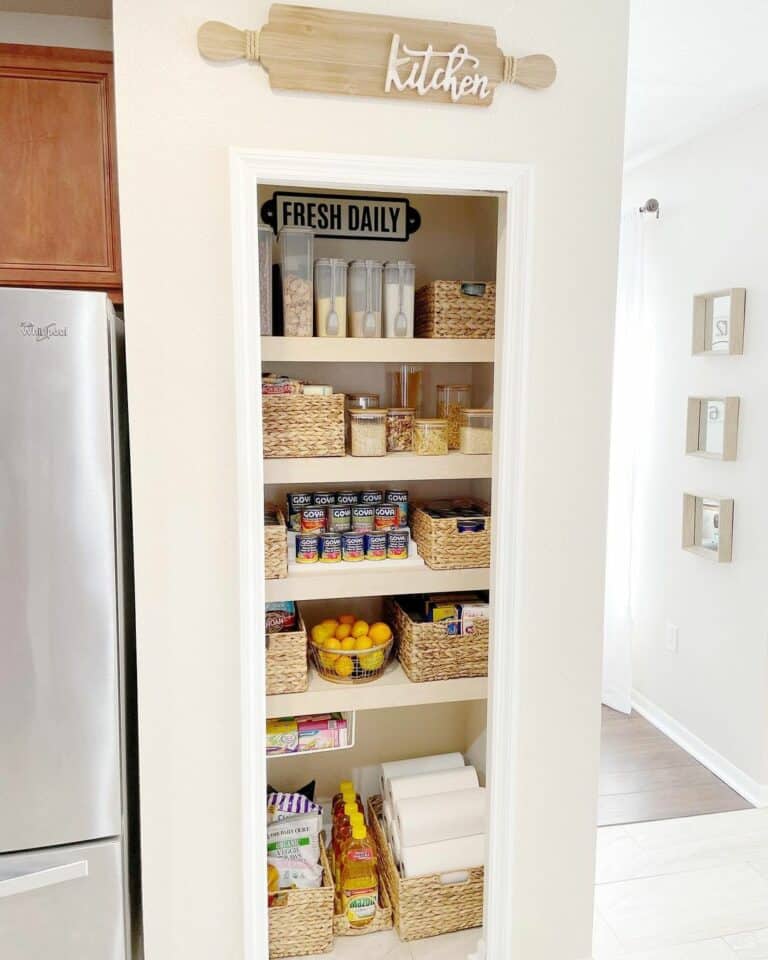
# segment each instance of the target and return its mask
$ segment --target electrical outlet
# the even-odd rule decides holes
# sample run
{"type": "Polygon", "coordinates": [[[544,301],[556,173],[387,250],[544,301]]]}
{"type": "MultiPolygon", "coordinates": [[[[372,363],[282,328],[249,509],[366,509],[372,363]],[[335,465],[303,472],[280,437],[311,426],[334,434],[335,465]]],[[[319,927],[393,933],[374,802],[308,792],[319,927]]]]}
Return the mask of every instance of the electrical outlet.
{"type": "Polygon", "coordinates": [[[678,651],[679,629],[677,626],[671,623],[666,623],[665,647],[668,652],[676,653],[678,651]]]}

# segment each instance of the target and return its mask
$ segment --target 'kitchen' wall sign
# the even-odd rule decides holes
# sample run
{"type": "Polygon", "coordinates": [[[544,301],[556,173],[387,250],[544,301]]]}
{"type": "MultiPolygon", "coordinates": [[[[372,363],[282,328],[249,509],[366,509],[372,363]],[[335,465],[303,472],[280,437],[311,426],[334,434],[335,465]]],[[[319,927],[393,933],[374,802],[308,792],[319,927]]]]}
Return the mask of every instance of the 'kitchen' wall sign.
{"type": "Polygon", "coordinates": [[[285,226],[311,228],[316,237],[401,241],[405,241],[420,228],[421,216],[406,198],[373,197],[318,193],[302,193],[277,190],[261,207],[261,219],[277,233],[285,226]]]}
{"type": "Polygon", "coordinates": [[[518,58],[504,55],[497,45],[495,31],[491,27],[353,13],[279,4],[270,7],[269,22],[260,30],[242,30],[214,20],[204,23],[198,30],[198,48],[203,57],[215,61],[245,60],[259,63],[267,70],[272,89],[391,98],[418,98],[431,101],[486,106],[492,102],[495,89],[500,83],[514,83],[535,89],[549,87],[556,77],[555,61],[545,55],[537,54],[518,58]]]}

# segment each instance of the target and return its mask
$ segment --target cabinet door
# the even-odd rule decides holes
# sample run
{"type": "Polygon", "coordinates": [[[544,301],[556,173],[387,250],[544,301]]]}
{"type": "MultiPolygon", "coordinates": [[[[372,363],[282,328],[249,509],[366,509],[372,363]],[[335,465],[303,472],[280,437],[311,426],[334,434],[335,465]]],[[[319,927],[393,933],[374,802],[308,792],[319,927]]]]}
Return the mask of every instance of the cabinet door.
{"type": "Polygon", "coordinates": [[[115,289],[121,284],[114,141],[112,53],[7,44],[0,44],[0,208],[3,212],[0,233],[0,284],[115,289]]]}

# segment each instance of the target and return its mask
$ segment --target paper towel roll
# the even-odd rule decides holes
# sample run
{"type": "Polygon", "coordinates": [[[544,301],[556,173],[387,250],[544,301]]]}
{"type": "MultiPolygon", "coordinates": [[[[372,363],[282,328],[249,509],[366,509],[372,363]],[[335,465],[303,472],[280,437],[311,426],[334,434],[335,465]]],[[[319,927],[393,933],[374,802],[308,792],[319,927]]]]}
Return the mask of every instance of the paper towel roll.
{"type": "Polygon", "coordinates": [[[410,847],[404,845],[401,849],[401,862],[403,875],[407,879],[434,874],[445,874],[454,873],[485,865],[486,835],[477,835],[410,847]]]}
{"type": "Polygon", "coordinates": [[[464,765],[464,756],[460,753],[448,753],[404,760],[387,762],[381,765],[381,773],[382,795],[385,799],[389,797],[388,781],[393,778],[413,775],[460,767],[464,765]]]}
{"type": "Polygon", "coordinates": [[[476,788],[480,785],[475,768],[470,765],[413,776],[400,776],[389,781],[390,797],[395,820],[398,813],[398,805],[401,799],[436,794],[443,794],[454,791],[476,788]]]}
{"type": "Polygon", "coordinates": [[[390,839],[392,850],[396,864],[399,866],[401,861],[402,847],[399,830],[397,823],[393,821],[391,826],[390,835],[390,839]]]}
{"type": "Polygon", "coordinates": [[[478,787],[431,795],[401,798],[397,805],[397,817],[395,821],[402,846],[409,847],[474,835],[487,834],[487,798],[485,788],[478,787]]]}

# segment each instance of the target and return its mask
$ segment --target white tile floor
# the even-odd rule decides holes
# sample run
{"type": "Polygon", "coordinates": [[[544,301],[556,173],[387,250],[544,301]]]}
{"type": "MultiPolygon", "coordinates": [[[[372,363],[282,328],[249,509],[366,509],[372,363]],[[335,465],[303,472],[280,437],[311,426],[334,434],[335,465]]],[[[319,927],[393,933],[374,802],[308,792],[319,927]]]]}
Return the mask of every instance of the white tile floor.
{"type": "Polygon", "coordinates": [[[372,960],[464,960],[475,951],[478,940],[482,933],[480,929],[473,929],[443,936],[407,943],[401,942],[394,930],[360,937],[337,938],[332,952],[315,957],[304,958],[304,960],[372,960]]]}

